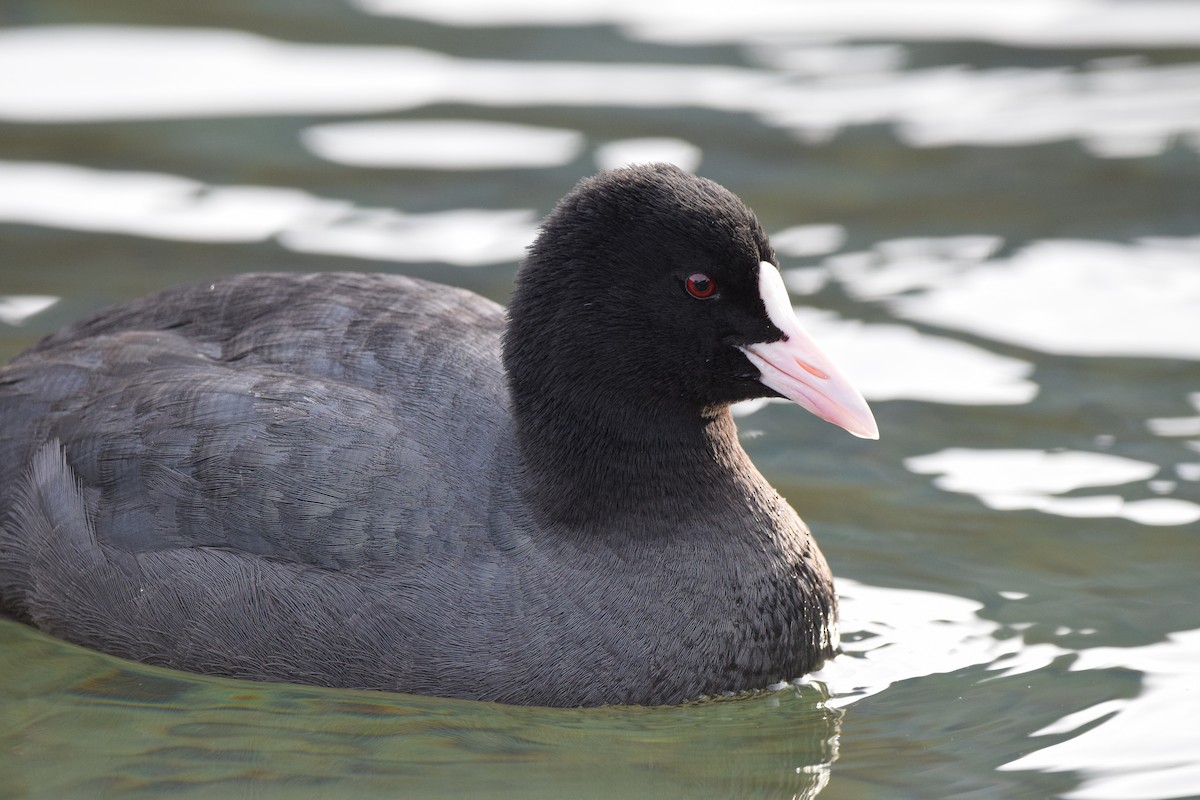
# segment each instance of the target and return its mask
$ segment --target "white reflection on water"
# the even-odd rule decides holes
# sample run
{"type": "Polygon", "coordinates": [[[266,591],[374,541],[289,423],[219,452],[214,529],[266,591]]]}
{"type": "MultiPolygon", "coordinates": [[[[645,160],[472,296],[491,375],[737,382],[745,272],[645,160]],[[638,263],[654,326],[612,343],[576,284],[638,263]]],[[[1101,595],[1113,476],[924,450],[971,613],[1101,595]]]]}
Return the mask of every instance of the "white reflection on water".
{"type": "MultiPolygon", "coordinates": [[[[1034,368],[1030,362],[996,354],[976,346],[950,338],[922,333],[906,325],[891,323],[870,323],[843,318],[831,311],[807,307],[796,307],[795,312],[802,325],[848,376],[851,381],[868,400],[879,401],[904,399],[955,405],[1011,405],[1028,403],[1037,395],[1039,386],[1029,378],[1034,368]]],[[[744,417],[761,409],[768,401],[750,401],[733,407],[735,416],[744,417]]],[[[743,436],[749,438],[752,432],[746,431],[743,436]]]]}
{"type": "Polygon", "coordinates": [[[883,0],[826,0],[801,4],[764,0],[705,5],[699,14],[695,3],[682,0],[579,0],[569,3],[547,3],[542,0],[510,0],[502,4],[486,0],[353,0],[356,5],[367,12],[423,19],[458,26],[519,25],[615,25],[639,38],[668,42],[731,42],[764,38],[795,37],[823,40],[862,39],[891,39],[972,40],[1036,46],[1139,45],[1164,46],[1200,43],[1200,9],[1192,3],[1143,1],[1134,3],[1097,0],[915,0],[901,4],[883,0]]]}
{"type": "Polygon", "coordinates": [[[797,307],[796,313],[802,324],[849,376],[865,397],[874,401],[904,399],[963,405],[1028,403],[1037,394],[1038,385],[1027,378],[1033,370],[1032,363],[993,353],[976,346],[950,338],[921,333],[906,325],[870,323],[844,319],[829,311],[797,307]]]}
{"type": "MultiPolygon", "coordinates": [[[[845,243],[846,231],[840,224],[812,224],[790,227],[771,235],[771,243],[779,255],[794,257],[801,257],[830,254],[838,251],[845,243]]],[[[801,292],[799,287],[794,286],[791,273],[785,273],[784,277],[789,287],[801,292]]]]}
{"type": "Polygon", "coordinates": [[[1152,156],[1164,151],[1176,133],[1198,134],[1200,123],[1195,105],[1195,89],[1200,79],[1200,65],[1151,67],[1133,59],[1094,61],[1090,69],[1080,72],[1033,70],[992,71],[971,80],[975,94],[971,102],[940,104],[937,111],[906,120],[901,129],[902,136],[915,146],[930,147],[957,145],[1023,145],[1080,138],[1095,155],[1114,157],[1152,156]]]}
{"type": "Polygon", "coordinates": [[[0,322],[15,326],[23,324],[25,320],[45,310],[58,302],[61,298],[55,296],[39,295],[0,295],[0,322]]]}
{"type": "Polygon", "coordinates": [[[1151,66],[1132,60],[1095,61],[1084,69],[1005,68],[978,70],[959,65],[915,70],[898,74],[838,75],[802,81],[784,91],[792,101],[763,108],[764,117],[774,124],[799,131],[809,140],[825,140],[845,126],[895,123],[902,140],[915,147],[941,147],[953,145],[1016,146],[1079,139],[1095,155],[1109,157],[1136,157],[1160,154],[1181,133],[1195,146],[1200,130],[1197,96],[1200,92],[1200,65],[1151,66]]]}
{"type": "Polygon", "coordinates": [[[935,287],[952,278],[967,266],[976,264],[994,254],[1003,243],[1000,237],[988,235],[962,235],[947,237],[914,237],[881,241],[871,251],[841,253],[826,260],[825,265],[855,298],[862,300],[881,300],[916,289],[935,287]]]}
{"type": "Polygon", "coordinates": [[[537,230],[533,210],[461,210],[411,215],[391,209],[360,208],[346,201],[319,198],[297,189],[254,186],[212,186],[178,176],[157,173],[104,171],[62,164],[0,161],[0,221],[187,241],[246,242],[275,239],[286,247],[300,251],[411,262],[432,261],[468,266],[519,260],[537,230]]]}
{"type": "Polygon", "coordinates": [[[341,164],[366,167],[398,167],[458,170],[523,168],[560,166],[568,163],[578,155],[584,144],[584,135],[577,131],[495,122],[460,120],[408,120],[341,123],[313,126],[301,132],[301,140],[310,151],[322,158],[341,164]]]}
{"type": "Polygon", "coordinates": [[[232,30],[104,26],[55,26],[0,30],[0,75],[21,75],[21,79],[0,82],[0,117],[18,121],[68,121],[310,113],[340,113],[403,109],[439,103],[461,103],[489,107],[533,106],[700,107],[740,111],[752,110],[763,89],[780,79],[764,71],[729,67],[574,63],[461,59],[417,48],[289,43],[232,30]]]}
{"type": "Polygon", "coordinates": [[[1200,415],[1190,417],[1166,418],[1154,418],[1147,420],[1147,424],[1151,431],[1158,436],[1173,437],[1200,436],[1200,415]]]}
{"type": "Polygon", "coordinates": [[[1193,795],[1200,786],[1200,727],[1195,723],[1200,714],[1200,695],[1196,690],[1196,666],[1200,661],[1200,629],[1168,634],[1167,641],[1134,648],[1095,648],[1081,651],[1071,670],[1112,669],[1131,669],[1143,672],[1142,691],[1135,699],[1109,701],[1033,734],[1033,736],[1059,734],[1083,728],[1088,722],[1107,714],[1116,714],[1098,726],[999,767],[1006,770],[1077,771],[1086,777],[1081,787],[1063,796],[1079,800],[1127,800],[1131,798],[1173,798],[1193,795]]]}
{"type": "Polygon", "coordinates": [[[408,214],[388,209],[375,209],[362,211],[326,224],[292,226],[279,232],[277,239],[285,247],[300,252],[348,256],[368,259],[413,262],[438,262],[470,267],[503,262],[515,262],[523,257],[537,230],[536,214],[531,210],[498,211],[465,209],[421,214],[408,214]]]}
{"type": "Polygon", "coordinates": [[[350,211],[349,203],[320,200],[301,190],[250,186],[213,187],[182,177],[158,173],[102,171],[61,164],[34,162],[0,162],[0,220],[81,230],[123,233],[156,238],[196,241],[246,242],[264,240],[296,220],[325,221],[350,211]]]}
{"type": "Polygon", "coordinates": [[[835,278],[860,300],[883,300],[899,316],[1049,353],[1091,356],[1140,356],[1200,359],[1200,237],[1175,239],[1149,238],[1130,244],[1075,240],[1040,241],[1024,248],[1009,258],[982,262],[929,250],[923,257],[890,258],[886,251],[838,255],[827,262],[835,278]]]}
{"type": "Polygon", "coordinates": [[[611,169],[631,164],[642,163],[664,162],[674,164],[685,170],[694,172],[699,168],[702,158],[702,152],[699,147],[682,139],[667,137],[647,137],[630,139],[614,140],[598,146],[595,153],[596,164],[601,170],[611,169]]]}
{"type": "Polygon", "coordinates": [[[1120,517],[1145,525],[1186,525],[1200,520],[1200,505],[1175,498],[1155,498],[1132,500],[1113,494],[1063,497],[1059,495],[1081,489],[1120,485],[1151,480],[1161,469],[1158,465],[1112,455],[1077,451],[1048,452],[1041,450],[978,450],[966,448],[951,448],[934,453],[905,459],[905,467],[916,474],[935,474],[934,484],[943,490],[974,495],[990,508],[1001,510],[1034,510],[1067,517],[1120,517]]]}
{"type": "MultiPolygon", "coordinates": [[[[464,59],[414,48],[287,43],[233,30],[64,26],[0,30],[0,74],[22,76],[0,83],[0,118],[28,122],[398,110],[443,103],[464,103],[487,107],[545,106],[694,107],[754,114],[768,124],[789,129],[808,139],[827,138],[848,125],[895,124],[904,140],[915,146],[1024,144],[1079,138],[1101,156],[1138,156],[1156,154],[1176,135],[1200,148],[1200,64],[1149,65],[1123,60],[1098,62],[1085,68],[975,70],[957,66],[897,71],[898,59],[874,59],[874,71],[819,74],[782,71],[776,65],[806,61],[801,53],[764,55],[765,69],[706,66],[464,59]]],[[[825,43],[816,62],[838,64],[825,43]]],[[[904,14],[925,26],[936,25],[905,7],[904,14]]]]}
{"type": "Polygon", "coordinates": [[[896,682],[926,675],[950,673],[977,665],[994,665],[1008,675],[1039,670],[1067,651],[1051,644],[1027,645],[1020,635],[1000,636],[1001,624],[979,617],[982,603],[958,597],[922,591],[876,587],[841,578],[837,579],[841,624],[844,632],[843,655],[801,680],[822,682],[832,693],[831,706],[844,706],[882,691],[896,682]]]}
{"type": "MultiPolygon", "coordinates": [[[[1186,417],[1162,418],[1154,418],[1147,420],[1147,426],[1155,435],[1166,437],[1177,437],[1200,436],[1200,416],[1190,416],[1186,417]]],[[[1188,395],[1188,400],[1195,410],[1200,413],[1200,392],[1193,392],[1188,395]]]]}
{"type": "MultiPolygon", "coordinates": [[[[999,677],[1038,672],[1063,655],[1075,653],[1070,670],[1133,670],[1142,673],[1142,690],[1135,698],[1106,700],[1094,706],[1066,714],[1056,722],[1032,733],[1034,748],[1040,736],[1077,734],[1032,752],[1001,767],[1005,770],[1076,771],[1083,776],[1082,787],[1063,796],[1083,800],[1188,797],[1200,782],[1200,728],[1194,722],[1200,714],[1200,698],[1195,691],[1195,665],[1200,662],[1200,629],[1167,634],[1166,641],[1135,648],[1097,647],[1074,651],[1050,643],[1028,644],[1019,632],[1021,625],[1004,626],[980,616],[981,602],[929,592],[870,586],[846,579],[837,579],[843,631],[847,633],[842,655],[800,681],[822,682],[831,693],[830,706],[843,707],[880,692],[897,682],[927,675],[949,673],[980,665],[999,677]]],[[[1019,601],[1025,593],[1002,592],[1007,599],[1019,601]]]]}

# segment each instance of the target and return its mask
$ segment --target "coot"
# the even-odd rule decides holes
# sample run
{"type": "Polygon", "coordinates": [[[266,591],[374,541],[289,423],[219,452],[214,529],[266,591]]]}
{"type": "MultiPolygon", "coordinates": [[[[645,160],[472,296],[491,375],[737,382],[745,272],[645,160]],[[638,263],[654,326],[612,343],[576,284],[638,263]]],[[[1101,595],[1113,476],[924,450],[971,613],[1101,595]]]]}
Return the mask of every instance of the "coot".
{"type": "Polygon", "coordinates": [[[867,404],[797,325],[770,244],[753,213],[728,190],[667,165],[617,169],[583,181],[550,213],[521,268],[508,312],[467,291],[396,276],[356,274],[250,274],[161,292],[99,313],[48,337],[0,371],[0,602],[9,613],[63,639],[137,661],[223,676],[544,705],[663,704],[764,686],[814,670],[837,649],[836,601],[827,564],[800,518],[760,475],[739,445],[728,406],[744,399],[782,396],[864,438],[878,435],[867,404]]]}

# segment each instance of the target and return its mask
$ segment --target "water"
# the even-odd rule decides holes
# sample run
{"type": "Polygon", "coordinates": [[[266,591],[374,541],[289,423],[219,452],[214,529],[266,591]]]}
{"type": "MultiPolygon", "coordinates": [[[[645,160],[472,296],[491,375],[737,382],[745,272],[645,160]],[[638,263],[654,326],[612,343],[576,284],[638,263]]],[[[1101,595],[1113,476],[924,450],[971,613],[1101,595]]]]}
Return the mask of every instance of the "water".
{"type": "Polygon", "coordinates": [[[883,439],[864,443],[783,404],[757,404],[738,417],[745,446],[811,525],[841,582],[846,655],[794,686],[746,698],[675,708],[560,711],[214,680],[120,662],[0,621],[0,797],[297,797],[494,796],[1144,798],[1200,797],[1200,705],[1194,681],[1200,653],[1200,283],[1200,2],[765,3],[496,3],[410,0],[214,3],[186,11],[156,3],[58,1],[0,8],[0,352],[6,359],[62,324],[100,306],[168,285],[252,270],[362,269],[401,272],[465,286],[502,301],[538,218],[581,176],[630,159],[670,159],[720,181],[747,199],[774,235],[799,314],[872,400],[883,439]]]}

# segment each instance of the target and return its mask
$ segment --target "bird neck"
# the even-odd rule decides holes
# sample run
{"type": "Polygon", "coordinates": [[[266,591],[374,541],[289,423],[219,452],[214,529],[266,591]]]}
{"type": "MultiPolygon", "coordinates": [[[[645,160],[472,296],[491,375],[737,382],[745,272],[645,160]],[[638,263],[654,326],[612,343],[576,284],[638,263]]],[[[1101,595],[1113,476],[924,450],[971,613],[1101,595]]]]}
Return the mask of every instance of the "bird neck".
{"type": "Polygon", "coordinates": [[[736,429],[728,409],[679,409],[667,404],[639,404],[628,399],[608,403],[595,394],[563,397],[532,390],[512,398],[522,463],[521,491],[547,523],[612,530],[628,523],[644,531],[663,525],[676,527],[703,513],[707,504],[720,503],[724,498],[746,495],[747,481],[759,475],[737,441],[736,429]]]}

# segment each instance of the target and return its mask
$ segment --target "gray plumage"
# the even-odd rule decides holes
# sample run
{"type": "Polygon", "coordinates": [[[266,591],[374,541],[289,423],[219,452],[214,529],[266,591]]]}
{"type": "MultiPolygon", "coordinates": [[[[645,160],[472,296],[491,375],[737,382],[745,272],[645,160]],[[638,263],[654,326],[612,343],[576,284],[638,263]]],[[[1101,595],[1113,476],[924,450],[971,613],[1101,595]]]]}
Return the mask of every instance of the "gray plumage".
{"type": "Polygon", "coordinates": [[[819,665],[836,648],[835,602],[827,567],[803,523],[757,472],[738,444],[728,402],[773,394],[729,341],[773,335],[750,289],[750,268],[775,258],[751,213],[720,187],[663,166],[614,172],[583,184],[551,215],[518,280],[511,324],[500,307],[469,292],[401,277],[357,274],[247,275],[162,292],[100,314],[54,334],[0,370],[0,605],[56,637],[148,663],[220,675],[535,704],[669,703],[791,679],[819,665]],[[701,262],[723,283],[732,312],[717,322],[695,318],[676,276],[701,262]],[[597,246],[595,227],[613,226],[618,215],[622,232],[597,246]]]}

